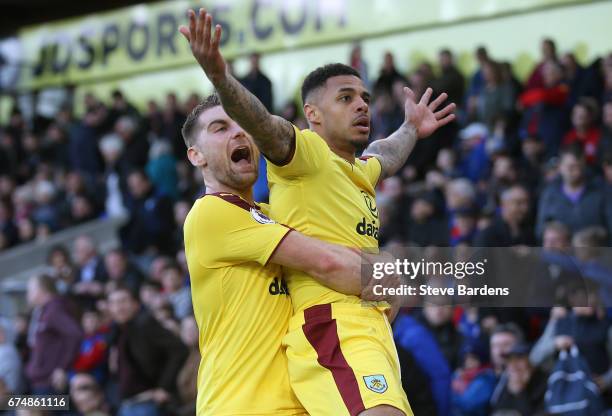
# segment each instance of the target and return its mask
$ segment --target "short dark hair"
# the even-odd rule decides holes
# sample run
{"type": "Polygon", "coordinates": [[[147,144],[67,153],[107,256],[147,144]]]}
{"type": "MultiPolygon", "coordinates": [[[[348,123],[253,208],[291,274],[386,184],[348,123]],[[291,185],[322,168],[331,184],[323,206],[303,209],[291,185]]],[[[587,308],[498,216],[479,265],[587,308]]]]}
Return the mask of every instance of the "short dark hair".
{"type": "Polygon", "coordinates": [[[182,273],[182,271],[180,266],[177,261],[171,260],[163,267],[162,267],[161,271],[164,272],[171,270],[174,270],[180,273],[182,273]]]}
{"type": "Polygon", "coordinates": [[[318,68],[308,74],[303,82],[301,89],[302,101],[305,104],[309,94],[314,90],[323,86],[329,78],[345,75],[351,75],[361,79],[359,72],[353,68],[347,65],[339,63],[334,63],[332,64],[328,64],[318,68]]]}
{"type": "Polygon", "coordinates": [[[136,293],[135,288],[132,287],[123,282],[118,282],[107,294],[107,300],[113,293],[120,292],[125,292],[136,302],[140,302],[139,296],[137,292],[136,293]]]}
{"type": "Polygon", "coordinates": [[[522,343],[524,339],[524,335],[522,330],[516,323],[512,322],[502,323],[497,325],[493,330],[491,334],[490,338],[497,334],[504,333],[509,333],[513,335],[518,343],[522,343]]]}
{"type": "Polygon", "coordinates": [[[218,93],[214,92],[209,95],[200,103],[195,107],[187,117],[184,123],[181,131],[185,144],[188,148],[194,144],[194,135],[200,115],[211,108],[222,105],[218,93]]]}
{"type": "Polygon", "coordinates": [[[48,275],[43,274],[34,276],[35,281],[36,281],[39,288],[44,292],[48,294],[54,295],[58,294],[58,292],[55,281],[53,278],[48,275]]]}
{"type": "Polygon", "coordinates": [[[565,156],[570,155],[574,156],[576,159],[580,160],[584,160],[585,154],[584,156],[584,151],[582,147],[579,143],[573,143],[562,147],[559,153],[559,159],[561,159],[565,156]]]}

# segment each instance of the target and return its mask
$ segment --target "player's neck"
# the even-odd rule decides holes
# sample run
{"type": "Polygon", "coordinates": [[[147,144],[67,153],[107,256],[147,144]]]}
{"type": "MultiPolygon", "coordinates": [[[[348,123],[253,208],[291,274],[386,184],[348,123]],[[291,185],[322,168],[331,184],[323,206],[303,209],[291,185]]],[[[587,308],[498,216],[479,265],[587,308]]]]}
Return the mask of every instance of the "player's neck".
{"type": "Polygon", "coordinates": [[[343,141],[339,142],[333,140],[328,138],[323,131],[317,131],[320,129],[313,128],[313,130],[323,138],[328,145],[330,149],[334,153],[338,156],[346,160],[350,163],[354,163],[355,159],[355,148],[349,143],[343,141]]]}
{"type": "Polygon", "coordinates": [[[340,157],[346,160],[351,164],[355,162],[355,152],[353,148],[347,149],[337,146],[336,146],[332,143],[328,141],[327,143],[332,151],[333,152],[340,157]]]}
{"type": "Polygon", "coordinates": [[[252,187],[243,190],[239,189],[232,188],[232,187],[221,184],[214,184],[216,185],[211,185],[207,187],[207,194],[218,193],[228,193],[233,194],[238,196],[249,203],[253,205],[254,203],[253,195],[253,191],[252,187]]]}

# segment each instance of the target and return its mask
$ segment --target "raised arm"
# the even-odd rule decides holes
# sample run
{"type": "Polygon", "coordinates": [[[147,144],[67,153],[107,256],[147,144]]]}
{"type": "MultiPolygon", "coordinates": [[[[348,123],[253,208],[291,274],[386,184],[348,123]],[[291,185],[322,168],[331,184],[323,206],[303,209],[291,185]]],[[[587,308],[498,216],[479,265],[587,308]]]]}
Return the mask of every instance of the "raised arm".
{"type": "Polygon", "coordinates": [[[295,134],[292,124],[283,118],[270,114],[262,103],[230,74],[219,48],[222,30],[220,25],[215,26],[214,33],[211,37],[212,17],[204,9],[200,9],[197,16],[193,10],[189,10],[189,27],[181,26],[179,30],[189,42],[193,55],[204,71],[216,90],[226,113],[251,135],[261,152],[271,161],[276,164],[284,164],[292,157],[295,145],[295,134]]]}
{"type": "Polygon", "coordinates": [[[374,141],[365,150],[364,154],[376,157],[380,162],[382,167],[381,178],[383,179],[393,175],[404,165],[418,139],[428,137],[436,130],[454,120],[455,116],[453,112],[456,107],[454,103],[449,104],[441,110],[435,111],[447,99],[447,93],[442,93],[433,101],[429,103],[432,93],[432,89],[428,88],[417,104],[414,94],[410,88],[404,87],[407,97],[405,103],[405,120],[398,130],[386,138],[374,141]]]}

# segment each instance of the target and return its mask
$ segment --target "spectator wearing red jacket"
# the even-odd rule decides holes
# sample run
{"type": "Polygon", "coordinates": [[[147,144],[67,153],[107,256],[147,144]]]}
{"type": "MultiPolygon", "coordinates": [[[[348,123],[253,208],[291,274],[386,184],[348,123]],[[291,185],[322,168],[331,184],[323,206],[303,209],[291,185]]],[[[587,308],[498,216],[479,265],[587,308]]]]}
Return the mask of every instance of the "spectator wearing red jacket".
{"type": "Polygon", "coordinates": [[[79,351],[73,366],[74,373],[87,373],[93,376],[97,382],[103,384],[105,381],[107,372],[108,340],[109,327],[102,325],[99,312],[95,309],[85,310],[81,319],[81,324],[84,331],[84,337],[81,343],[79,351]]]}
{"type": "Polygon", "coordinates": [[[555,43],[550,37],[542,40],[541,46],[542,60],[534,69],[527,81],[526,86],[526,90],[543,88],[546,85],[544,71],[545,73],[545,67],[548,62],[558,62],[556,47],[555,43]]]}
{"type": "Polygon", "coordinates": [[[597,118],[598,109],[596,101],[592,98],[586,97],[582,97],[575,105],[572,110],[571,120],[573,128],[565,134],[562,144],[564,146],[572,145],[576,143],[580,145],[584,153],[587,163],[592,164],[596,163],[597,159],[597,152],[602,133],[601,129],[594,123],[597,118]]]}
{"type": "Polygon", "coordinates": [[[544,65],[543,70],[544,86],[540,88],[531,88],[519,96],[519,103],[525,110],[522,122],[521,131],[522,137],[533,136],[541,137],[544,143],[547,157],[555,156],[558,151],[562,136],[565,130],[566,111],[565,106],[569,96],[569,88],[563,81],[563,72],[559,63],[550,61],[544,65]]]}

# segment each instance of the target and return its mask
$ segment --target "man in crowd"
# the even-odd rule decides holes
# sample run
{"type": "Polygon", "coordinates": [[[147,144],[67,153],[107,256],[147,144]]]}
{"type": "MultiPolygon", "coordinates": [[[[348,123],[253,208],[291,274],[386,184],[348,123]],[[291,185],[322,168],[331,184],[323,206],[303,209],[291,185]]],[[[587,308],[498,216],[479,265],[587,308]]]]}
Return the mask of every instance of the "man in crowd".
{"type": "Polygon", "coordinates": [[[44,275],[32,277],[28,282],[27,297],[29,305],[34,308],[28,331],[28,343],[31,350],[29,360],[26,366],[26,375],[33,394],[55,394],[63,392],[66,382],[64,375],[70,368],[77,354],[83,334],[78,322],[70,313],[64,302],[58,295],[53,279],[44,275]]]}
{"type": "Polygon", "coordinates": [[[589,177],[586,170],[586,163],[582,150],[572,147],[565,149],[561,152],[559,169],[561,178],[550,184],[543,192],[539,202],[536,232],[540,237],[547,221],[558,221],[569,227],[571,231],[575,232],[588,226],[601,226],[609,231],[612,223],[612,206],[605,203],[605,196],[600,186],[589,177]]]}
{"type": "Polygon", "coordinates": [[[176,391],[176,378],[187,355],[187,349],[178,337],[164,328],[149,312],[142,308],[135,294],[128,287],[119,285],[108,294],[109,313],[117,327],[116,338],[111,356],[116,360],[111,360],[111,368],[117,375],[122,403],[118,413],[121,416],[127,416],[138,413],[153,416],[164,414],[161,409],[164,404],[169,402],[176,391]]]}

